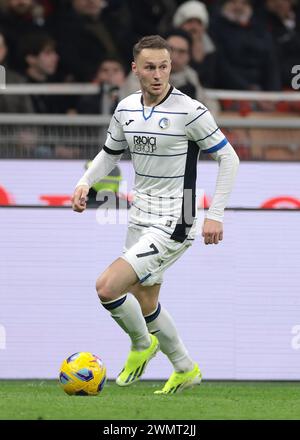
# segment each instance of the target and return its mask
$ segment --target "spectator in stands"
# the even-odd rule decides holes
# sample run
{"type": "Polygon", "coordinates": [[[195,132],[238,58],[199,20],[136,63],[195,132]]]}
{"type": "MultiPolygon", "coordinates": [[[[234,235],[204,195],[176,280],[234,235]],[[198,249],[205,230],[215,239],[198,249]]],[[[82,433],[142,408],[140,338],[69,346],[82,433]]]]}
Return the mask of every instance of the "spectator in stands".
{"type": "MultiPolygon", "coordinates": [[[[118,103],[123,96],[121,98],[121,89],[125,81],[125,71],[123,65],[118,59],[112,58],[108,58],[102,61],[94,77],[93,82],[99,85],[99,92],[95,95],[88,95],[80,97],[77,107],[78,113],[85,114],[94,114],[111,115],[114,111],[118,103]]],[[[100,144],[104,144],[107,134],[107,128],[100,128],[97,135],[100,144]]]]}
{"type": "Polygon", "coordinates": [[[277,57],[271,37],[254,15],[252,5],[250,0],[223,0],[220,13],[214,23],[214,33],[215,41],[218,46],[218,74],[217,87],[227,89],[252,90],[280,90],[280,85],[279,70],[277,57]]]}
{"type": "Polygon", "coordinates": [[[273,36],[278,53],[280,63],[281,87],[286,89],[290,89],[293,75],[291,71],[293,66],[300,64],[300,18],[296,10],[295,5],[293,0],[266,0],[266,18],[267,26],[273,36]]]}
{"type": "Polygon", "coordinates": [[[19,42],[25,35],[40,31],[44,24],[43,7],[32,0],[5,0],[0,17],[0,25],[3,30],[7,43],[9,51],[9,55],[8,62],[11,67],[17,70],[19,70],[21,66],[17,57],[17,48],[19,42]]]}
{"type": "MultiPolygon", "coordinates": [[[[53,82],[58,65],[59,57],[55,49],[56,43],[48,34],[41,33],[25,36],[19,46],[19,52],[24,64],[24,71],[28,82],[34,84],[45,84],[49,82],[53,82]]],[[[61,98],[53,95],[31,95],[35,113],[60,113],[62,112],[60,107],[62,100],[61,98]]]]}
{"type": "Polygon", "coordinates": [[[118,59],[112,58],[108,58],[102,61],[93,80],[94,83],[99,85],[99,93],[96,95],[90,95],[84,96],[79,100],[78,109],[79,113],[86,114],[112,114],[120,100],[120,89],[123,85],[125,81],[125,71],[123,65],[118,59]]]}
{"type": "Polygon", "coordinates": [[[189,96],[202,102],[209,107],[212,112],[216,113],[218,108],[216,103],[213,101],[208,99],[202,86],[199,81],[197,73],[189,64],[191,57],[192,43],[193,45],[192,39],[188,33],[180,29],[175,29],[167,34],[166,38],[172,50],[171,60],[172,58],[172,68],[170,80],[173,85],[189,96]]]}
{"type": "Polygon", "coordinates": [[[122,44],[115,40],[115,33],[113,28],[109,28],[102,16],[102,11],[104,4],[104,0],[72,0],[69,9],[61,13],[57,18],[52,30],[59,44],[58,49],[61,59],[61,67],[63,75],[69,79],[78,82],[82,82],[91,81],[96,68],[103,59],[109,56],[120,56],[118,46],[122,47],[122,44]]]}
{"type": "Polygon", "coordinates": [[[182,29],[189,33],[192,39],[192,57],[190,63],[193,68],[197,71],[201,84],[205,87],[214,87],[216,80],[216,64],[217,60],[216,47],[210,36],[208,35],[207,30],[209,22],[209,16],[205,4],[199,1],[192,0],[184,3],[177,9],[173,19],[173,25],[182,29]]]}
{"type": "Polygon", "coordinates": [[[189,65],[191,52],[192,41],[190,35],[181,30],[175,30],[170,32],[166,35],[166,39],[170,46],[172,51],[171,57],[172,61],[172,85],[181,90],[182,92],[187,94],[194,99],[197,99],[203,102],[203,90],[199,82],[197,74],[189,65]]]}
{"type": "MultiPolygon", "coordinates": [[[[33,108],[32,103],[29,96],[19,95],[9,95],[0,93],[0,113],[33,113],[33,108]]],[[[16,72],[10,69],[6,65],[6,58],[8,52],[4,36],[1,32],[0,35],[0,65],[5,67],[5,76],[6,84],[21,84],[26,82],[26,79],[16,72]]]]}
{"type": "Polygon", "coordinates": [[[164,34],[169,30],[173,14],[176,9],[178,1],[174,0],[145,0],[141,1],[133,0],[127,0],[130,12],[131,20],[131,30],[133,33],[135,42],[145,35],[164,34]]]}

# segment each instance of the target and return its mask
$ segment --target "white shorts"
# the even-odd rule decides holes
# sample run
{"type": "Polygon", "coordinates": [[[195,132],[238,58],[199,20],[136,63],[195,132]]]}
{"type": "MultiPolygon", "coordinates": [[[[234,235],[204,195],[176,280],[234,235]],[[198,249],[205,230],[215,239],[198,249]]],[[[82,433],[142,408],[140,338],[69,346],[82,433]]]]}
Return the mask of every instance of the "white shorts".
{"type": "Polygon", "coordinates": [[[192,239],[186,239],[183,243],[175,241],[169,237],[170,235],[158,228],[160,225],[145,226],[129,223],[125,246],[124,246],[122,258],[126,260],[133,268],[143,286],[151,286],[155,284],[161,284],[163,280],[163,272],[180,257],[191,245],[193,241],[192,239]]]}

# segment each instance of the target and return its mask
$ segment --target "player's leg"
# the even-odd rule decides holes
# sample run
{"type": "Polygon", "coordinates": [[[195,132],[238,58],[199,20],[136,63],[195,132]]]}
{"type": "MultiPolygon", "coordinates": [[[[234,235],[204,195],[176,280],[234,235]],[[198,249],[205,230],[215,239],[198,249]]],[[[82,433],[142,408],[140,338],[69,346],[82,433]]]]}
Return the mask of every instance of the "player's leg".
{"type": "Polygon", "coordinates": [[[147,326],[150,333],[155,334],[159,341],[161,350],[168,358],[173,365],[174,371],[162,389],[154,392],[158,394],[169,394],[182,391],[186,388],[189,388],[201,382],[202,375],[198,365],[190,356],[183,342],[178,333],[174,320],[165,308],[158,302],[156,309],[150,314],[145,316],[147,326]]]}
{"type": "Polygon", "coordinates": [[[185,372],[190,371],[194,368],[194,363],[190,356],[179,335],[174,321],[168,312],[158,301],[158,297],[161,284],[156,284],[153,286],[143,286],[139,284],[135,284],[130,290],[138,300],[141,306],[143,313],[149,332],[156,335],[160,343],[160,349],[169,359],[173,366],[175,371],[180,372],[185,372]]]}
{"type": "Polygon", "coordinates": [[[135,296],[139,303],[144,317],[153,313],[157,309],[159,296],[161,285],[157,283],[153,285],[149,286],[145,286],[138,282],[131,286],[129,291],[135,296]]]}
{"type": "Polygon", "coordinates": [[[124,367],[117,379],[118,385],[124,386],[129,385],[138,379],[142,375],[149,360],[156,354],[159,349],[159,344],[157,338],[149,333],[144,319],[140,305],[136,298],[128,292],[130,286],[138,280],[137,275],[128,262],[120,258],[111,264],[97,280],[96,287],[98,295],[102,304],[110,313],[113,318],[118,324],[130,337],[132,346],[128,357],[124,367]]]}
{"type": "Polygon", "coordinates": [[[137,350],[144,350],[150,346],[151,340],[145,323],[143,317],[139,303],[132,295],[127,295],[130,286],[138,280],[135,272],[129,263],[122,258],[118,258],[98,277],[96,284],[96,289],[102,305],[108,310],[113,318],[128,335],[131,339],[132,345],[132,349],[137,350]]]}
{"type": "MultiPolygon", "coordinates": [[[[156,234],[152,236],[151,241],[159,251],[156,255],[152,255],[152,261],[148,263],[147,270],[141,271],[144,276],[148,272],[152,274],[141,283],[138,283],[132,286],[130,291],[134,294],[140,303],[147,325],[149,332],[156,335],[160,343],[160,348],[167,356],[174,367],[174,372],[163,388],[162,393],[168,393],[177,392],[201,382],[201,373],[199,367],[190,357],[181,339],[178,334],[174,321],[167,311],[159,304],[158,299],[163,272],[181,256],[189,246],[184,245],[165,238],[165,236],[159,238],[156,234]]],[[[127,255],[135,266],[139,265],[138,261],[145,258],[135,258],[130,252],[127,255]]]]}
{"type": "Polygon", "coordinates": [[[157,337],[159,341],[161,350],[170,360],[175,370],[166,383],[162,390],[154,392],[158,394],[170,394],[184,390],[185,388],[189,388],[201,382],[201,373],[199,367],[190,357],[178,333],[174,322],[167,310],[162,307],[158,301],[161,284],[155,284],[152,286],[144,286],[138,283],[131,287],[131,291],[137,298],[141,306],[149,332],[157,337]]]}
{"type": "Polygon", "coordinates": [[[99,276],[96,282],[96,289],[98,293],[100,300],[106,302],[113,301],[119,298],[128,288],[130,286],[138,281],[137,275],[130,264],[122,258],[118,258],[99,276]]]}

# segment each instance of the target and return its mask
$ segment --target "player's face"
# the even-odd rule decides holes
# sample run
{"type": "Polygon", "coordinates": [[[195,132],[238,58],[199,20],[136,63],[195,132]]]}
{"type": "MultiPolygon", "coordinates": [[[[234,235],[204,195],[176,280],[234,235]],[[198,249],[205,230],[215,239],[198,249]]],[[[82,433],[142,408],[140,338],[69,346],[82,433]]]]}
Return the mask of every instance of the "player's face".
{"type": "Polygon", "coordinates": [[[152,96],[158,97],[164,94],[168,86],[171,69],[171,60],[169,52],[165,49],[143,49],[132,64],[132,70],[137,76],[140,82],[142,91],[152,96]]]}

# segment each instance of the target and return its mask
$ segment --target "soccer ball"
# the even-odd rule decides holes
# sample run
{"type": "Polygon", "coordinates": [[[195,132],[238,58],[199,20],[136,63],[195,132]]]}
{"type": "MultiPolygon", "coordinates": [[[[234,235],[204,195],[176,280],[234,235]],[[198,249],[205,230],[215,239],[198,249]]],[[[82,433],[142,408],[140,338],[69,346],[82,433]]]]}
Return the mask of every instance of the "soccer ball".
{"type": "Polygon", "coordinates": [[[59,377],[60,384],[65,392],[70,395],[78,395],[82,396],[95,395],[99,394],[103,389],[106,379],[106,369],[101,360],[101,359],[89,352],[79,352],[70,356],[64,360],[61,366],[59,377]]]}

